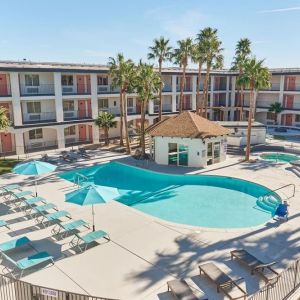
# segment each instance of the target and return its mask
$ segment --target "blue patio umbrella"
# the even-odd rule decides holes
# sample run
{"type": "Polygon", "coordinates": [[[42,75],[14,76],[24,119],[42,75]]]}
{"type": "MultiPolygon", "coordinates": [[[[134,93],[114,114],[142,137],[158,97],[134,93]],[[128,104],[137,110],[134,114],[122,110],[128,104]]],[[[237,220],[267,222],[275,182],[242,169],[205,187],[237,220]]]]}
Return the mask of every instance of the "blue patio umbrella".
{"type": "Polygon", "coordinates": [[[46,162],[45,162],[33,160],[28,162],[18,164],[13,168],[13,172],[17,174],[26,175],[30,175],[35,176],[35,192],[37,196],[37,181],[36,177],[40,175],[46,174],[54,171],[58,167],[54,165],[46,162]]]}
{"type": "Polygon", "coordinates": [[[69,193],[65,194],[65,202],[76,204],[82,206],[88,205],[92,205],[93,228],[93,231],[95,231],[94,214],[95,216],[94,209],[94,204],[103,204],[113,199],[118,197],[120,195],[117,189],[111,187],[92,184],[87,184],[79,189],[69,193]]]}

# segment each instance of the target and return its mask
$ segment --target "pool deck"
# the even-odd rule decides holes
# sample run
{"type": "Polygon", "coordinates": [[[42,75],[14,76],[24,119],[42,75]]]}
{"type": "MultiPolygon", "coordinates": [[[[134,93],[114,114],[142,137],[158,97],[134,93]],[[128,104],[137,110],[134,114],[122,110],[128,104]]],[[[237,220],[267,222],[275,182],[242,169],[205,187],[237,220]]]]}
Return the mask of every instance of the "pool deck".
{"type": "MultiPolygon", "coordinates": [[[[25,235],[33,240],[33,248],[37,251],[47,251],[55,257],[55,265],[27,273],[23,276],[22,280],[43,286],[104,297],[122,299],[170,300],[166,282],[175,278],[185,278],[194,289],[200,299],[226,299],[222,294],[218,294],[214,285],[199,275],[198,264],[203,262],[212,261],[235,278],[244,277],[241,285],[250,294],[256,291],[263,283],[236,262],[230,260],[229,251],[238,248],[245,248],[265,262],[278,261],[276,267],[279,272],[295,259],[300,258],[300,231],[299,226],[300,222],[300,178],[290,170],[288,164],[277,164],[261,160],[253,163],[240,163],[238,157],[229,157],[225,162],[200,170],[178,167],[166,167],[140,161],[113,153],[103,152],[95,159],[85,160],[72,164],[63,164],[59,166],[58,171],[72,170],[76,167],[90,166],[94,164],[115,159],[121,162],[157,171],[179,174],[189,173],[194,174],[200,173],[238,177],[258,183],[274,189],[293,182],[296,186],[296,196],[290,200],[290,218],[288,222],[277,222],[271,219],[267,224],[254,228],[232,230],[200,228],[169,223],[150,216],[114,201],[104,205],[95,206],[96,216],[96,228],[110,232],[111,242],[104,241],[81,254],[74,252],[69,246],[70,237],[60,240],[51,237],[51,227],[44,229],[37,227],[34,221],[26,219],[22,213],[9,210],[5,204],[0,201],[0,219],[7,220],[12,230],[0,229],[0,242],[25,235]]],[[[58,208],[68,210],[74,219],[81,218],[91,223],[91,208],[75,206],[64,202],[64,194],[75,189],[72,183],[52,175],[41,178],[38,189],[39,195],[56,204],[58,208]]],[[[22,175],[7,174],[0,177],[2,184],[15,182],[22,184],[24,188],[34,190],[33,181],[22,175]]],[[[23,256],[35,251],[24,248],[23,256]]],[[[287,195],[292,191],[287,189],[283,192],[287,195]]]]}

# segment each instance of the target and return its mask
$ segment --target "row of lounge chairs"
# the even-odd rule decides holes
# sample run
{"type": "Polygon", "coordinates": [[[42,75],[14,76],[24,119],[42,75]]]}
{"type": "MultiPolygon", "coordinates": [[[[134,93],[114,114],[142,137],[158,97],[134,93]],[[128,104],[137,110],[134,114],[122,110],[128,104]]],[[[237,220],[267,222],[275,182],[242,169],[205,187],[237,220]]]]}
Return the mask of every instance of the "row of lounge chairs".
{"type": "MultiPolygon", "coordinates": [[[[238,283],[242,278],[236,280],[232,279],[232,278],[213,263],[206,263],[199,266],[200,275],[203,274],[213,282],[216,286],[218,293],[222,291],[228,298],[233,300],[238,299],[247,299],[247,292],[240,287],[238,283]]],[[[277,278],[279,274],[271,267],[277,262],[264,263],[253,255],[244,249],[234,250],[230,252],[231,258],[236,260],[250,269],[251,275],[257,274],[263,278],[265,282],[269,282],[277,278]],[[267,270],[269,272],[264,272],[267,270]]],[[[172,295],[174,299],[181,300],[198,300],[193,291],[184,279],[179,280],[174,280],[167,282],[168,290],[172,295]]]]}
{"type": "MultiPolygon", "coordinates": [[[[70,213],[65,210],[58,210],[56,205],[52,203],[48,203],[43,197],[34,197],[32,191],[22,191],[20,185],[13,185],[0,186],[0,196],[1,194],[5,203],[9,202],[9,204],[13,209],[24,213],[27,217],[34,218],[36,222],[44,227],[50,225],[54,225],[51,231],[52,235],[60,235],[60,238],[64,238],[73,234],[73,237],[69,244],[71,248],[77,249],[81,252],[85,251],[90,244],[98,240],[103,238],[109,241],[110,237],[105,231],[101,230],[85,233],[79,231],[80,228],[85,227],[86,229],[90,229],[89,224],[82,219],[72,220],[70,213]],[[64,222],[64,219],[68,219],[72,221],[64,222]]],[[[21,278],[24,271],[32,267],[45,263],[54,263],[53,257],[44,251],[21,259],[21,260],[16,261],[9,255],[11,251],[18,251],[20,247],[31,245],[31,241],[28,237],[25,236],[0,244],[0,255],[13,265],[13,267],[10,271],[6,266],[3,271],[13,274],[17,270],[21,271],[21,278]]],[[[10,228],[6,221],[0,219],[0,227],[4,226],[10,229],[10,228]]]]}

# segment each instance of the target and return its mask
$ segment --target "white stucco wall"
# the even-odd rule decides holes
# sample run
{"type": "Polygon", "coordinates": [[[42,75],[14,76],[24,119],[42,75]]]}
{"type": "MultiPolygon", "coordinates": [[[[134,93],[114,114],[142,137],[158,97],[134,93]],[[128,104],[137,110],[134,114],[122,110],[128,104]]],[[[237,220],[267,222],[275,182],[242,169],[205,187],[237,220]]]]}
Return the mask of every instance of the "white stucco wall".
{"type": "MultiPolygon", "coordinates": [[[[242,146],[246,145],[247,141],[247,128],[237,128],[237,132],[233,135],[231,135],[227,137],[227,141],[228,145],[238,146],[242,146]]],[[[266,128],[252,128],[251,133],[251,144],[263,144],[265,143],[266,135],[266,128]]]]}

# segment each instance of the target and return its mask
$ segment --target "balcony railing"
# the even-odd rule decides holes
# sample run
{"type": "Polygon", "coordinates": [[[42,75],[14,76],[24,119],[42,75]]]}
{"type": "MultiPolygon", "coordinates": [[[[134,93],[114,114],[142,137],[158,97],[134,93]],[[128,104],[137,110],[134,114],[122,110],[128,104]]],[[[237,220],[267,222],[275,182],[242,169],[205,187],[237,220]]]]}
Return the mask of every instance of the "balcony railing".
{"type": "MultiPolygon", "coordinates": [[[[172,112],[172,104],[163,104],[162,107],[162,111],[165,112],[172,112]]],[[[158,104],[156,105],[154,105],[154,113],[158,113],[160,108],[160,105],[158,104]]]]}
{"type": "Polygon", "coordinates": [[[120,92],[120,88],[118,87],[114,88],[110,85],[98,85],[97,91],[98,89],[98,94],[109,94],[118,93],[120,92]]]}
{"type": "Polygon", "coordinates": [[[217,85],[214,86],[214,90],[217,91],[226,91],[226,84],[221,84],[217,86],[217,85]]]}
{"type": "Polygon", "coordinates": [[[42,84],[38,86],[32,86],[20,85],[20,92],[21,96],[32,96],[43,95],[47,96],[50,95],[54,95],[55,91],[54,90],[54,84],[42,84]]]}
{"type": "MultiPolygon", "coordinates": [[[[185,86],[184,88],[184,92],[192,92],[192,86],[185,86]]],[[[179,92],[181,91],[181,89],[180,85],[177,85],[176,87],[176,91],[179,92]]]]}
{"type": "Polygon", "coordinates": [[[11,89],[9,85],[7,84],[0,84],[0,97],[11,96],[11,89]]]}
{"type": "MultiPolygon", "coordinates": [[[[120,111],[119,107],[102,107],[104,108],[99,108],[99,113],[108,112],[115,115],[116,116],[120,116],[120,111]]],[[[137,113],[136,107],[127,107],[127,114],[129,115],[133,115],[137,113]]]]}
{"type": "Polygon", "coordinates": [[[23,114],[23,123],[26,124],[44,123],[56,121],[56,112],[42,112],[38,113],[29,113],[23,114]]]}
{"type": "Polygon", "coordinates": [[[162,91],[165,92],[172,92],[172,86],[169,84],[165,84],[162,91]]]}
{"type": "MultiPolygon", "coordinates": [[[[192,110],[192,105],[191,101],[188,102],[187,100],[186,102],[182,104],[182,109],[185,110],[192,110]]],[[[177,103],[176,106],[176,110],[179,111],[179,103],[177,103]]]]}
{"type": "Polygon", "coordinates": [[[25,151],[28,152],[40,151],[43,150],[57,148],[58,143],[57,140],[47,141],[34,141],[32,140],[25,144],[25,151]]]}
{"type": "Polygon", "coordinates": [[[89,110],[70,110],[68,111],[64,111],[64,119],[65,121],[70,120],[77,120],[86,119],[90,119],[92,118],[91,111],[89,110]]]}
{"type": "Polygon", "coordinates": [[[279,91],[280,89],[280,83],[272,83],[270,87],[262,89],[264,91],[279,91]]]}
{"type": "Polygon", "coordinates": [[[285,87],[285,91],[300,91],[300,84],[296,84],[294,88],[290,88],[290,89],[287,87],[285,87]]]}
{"type": "Polygon", "coordinates": [[[68,86],[64,85],[62,87],[62,94],[65,95],[87,95],[91,94],[91,89],[89,85],[85,84],[79,84],[75,85],[72,85],[68,86]]]}
{"type": "Polygon", "coordinates": [[[74,137],[66,137],[65,140],[65,145],[68,146],[76,145],[80,144],[84,144],[91,143],[92,141],[89,137],[82,139],[84,138],[74,137]]]}

